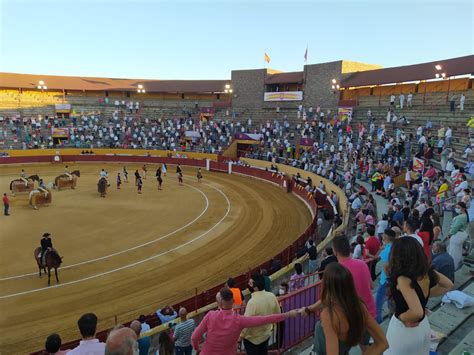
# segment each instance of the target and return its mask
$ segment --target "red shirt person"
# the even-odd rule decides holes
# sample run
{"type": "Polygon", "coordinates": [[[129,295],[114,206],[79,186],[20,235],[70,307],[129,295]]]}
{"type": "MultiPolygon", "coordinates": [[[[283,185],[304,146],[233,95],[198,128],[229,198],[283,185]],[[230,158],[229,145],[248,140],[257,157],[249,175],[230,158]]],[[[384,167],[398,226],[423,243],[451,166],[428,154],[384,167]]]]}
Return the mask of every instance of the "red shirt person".
{"type": "Polygon", "coordinates": [[[10,204],[9,199],[6,193],[4,193],[2,200],[3,201],[4,209],[4,214],[5,216],[9,216],[9,206],[10,204]]]}

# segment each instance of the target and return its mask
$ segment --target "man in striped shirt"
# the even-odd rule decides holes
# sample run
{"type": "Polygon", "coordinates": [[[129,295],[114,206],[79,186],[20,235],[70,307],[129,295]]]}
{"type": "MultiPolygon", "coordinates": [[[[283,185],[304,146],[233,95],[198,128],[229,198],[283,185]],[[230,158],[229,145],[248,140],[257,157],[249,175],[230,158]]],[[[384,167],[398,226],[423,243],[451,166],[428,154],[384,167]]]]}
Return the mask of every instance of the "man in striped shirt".
{"type": "Polygon", "coordinates": [[[192,319],[187,319],[187,311],[183,306],[179,310],[179,315],[181,323],[176,326],[174,330],[173,338],[175,343],[175,355],[191,355],[192,353],[191,337],[195,327],[195,321],[192,319]]]}

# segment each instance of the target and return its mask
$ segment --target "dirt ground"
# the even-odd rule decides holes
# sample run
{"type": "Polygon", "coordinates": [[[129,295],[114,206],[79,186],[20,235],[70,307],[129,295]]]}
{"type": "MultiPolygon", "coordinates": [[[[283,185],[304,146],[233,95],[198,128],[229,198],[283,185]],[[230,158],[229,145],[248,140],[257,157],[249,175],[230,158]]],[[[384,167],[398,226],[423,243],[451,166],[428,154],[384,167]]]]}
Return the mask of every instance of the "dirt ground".
{"type": "MultiPolygon", "coordinates": [[[[120,190],[116,190],[115,179],[124,164],[70,164],[69,170],[80,170],[81,174],[76,190],[52,190],[52,205],[34,210],[30,208],[26,193],[11,197],[10,217],[0,216],[0,354],[20,354],[41,349],[48,334],[55,332],[60,334],[64,342],[80,338],[76,323],[80,315],[87,312],[95,312],[99,318],[99,330],[114,326],[115,316],[119,322],[131,320],[141,314],[147,314],[165,305],[175,303],[193,296],[196,289],[201,292],[266,260],[283,249],[298,237],[310,222],[311,216],[306,206],[297,198],[272,185],[252,178],[203,171],[203,183],[197,183],[195,168],[184,168],[184,186],[178,185],[174,166],[170,166],[161,191],[157,190],[155,175],[156,166],[148,165],[148,178],[144,181],[143,194],[137,194],[133,173],[142,166],[127,164],[130,183],[123,183],[120,190]],[[47,288],[47,277],[39,278],[33,253],[45,231],[51,233],[54,246],[64,258],[59,273],[59,285],[52,275],[51,287],[47,288]],[[111,185],[105,198],[100,198],[96,188],[99,172],[103,167],[108,171],[111,185]]],[[[36,173],[48,183],[63,172],[63,165],[0,166],[0,193],[9,192],[10,181],[18,177],[22,167],[29,176],[36,173]]]]}

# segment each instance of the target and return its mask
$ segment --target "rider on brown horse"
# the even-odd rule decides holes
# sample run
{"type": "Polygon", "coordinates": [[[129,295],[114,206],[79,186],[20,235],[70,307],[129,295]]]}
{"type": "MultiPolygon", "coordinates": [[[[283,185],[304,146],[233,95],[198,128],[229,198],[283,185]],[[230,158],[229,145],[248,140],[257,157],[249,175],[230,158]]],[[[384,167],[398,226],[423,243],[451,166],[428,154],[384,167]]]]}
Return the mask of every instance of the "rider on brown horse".
{"type": "Polygon", "coordinates": [[[41,245],[41,250],[40,259],[43,266],[45,263],[45,257],[47,252],[53,250],[53,247],[52,242],[50,237],[50,233],[44,233],[40,243],[41,245]]]}

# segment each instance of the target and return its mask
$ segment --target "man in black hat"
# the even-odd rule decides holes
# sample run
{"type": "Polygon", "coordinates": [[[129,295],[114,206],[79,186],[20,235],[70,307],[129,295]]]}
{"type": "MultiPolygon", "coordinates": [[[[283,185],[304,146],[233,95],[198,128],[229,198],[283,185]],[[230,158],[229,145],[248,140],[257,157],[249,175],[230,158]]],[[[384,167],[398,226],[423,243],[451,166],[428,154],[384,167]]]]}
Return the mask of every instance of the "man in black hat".
{"type": "Polygon", "coordinates": [[[50,237],[50,233],[44,233],[40,243],[41,245],[41,254],[40,259],[43,265],[45,264],[45,258],[46,252],[52,250],[53,248],[52,242],[50,237]]]}

